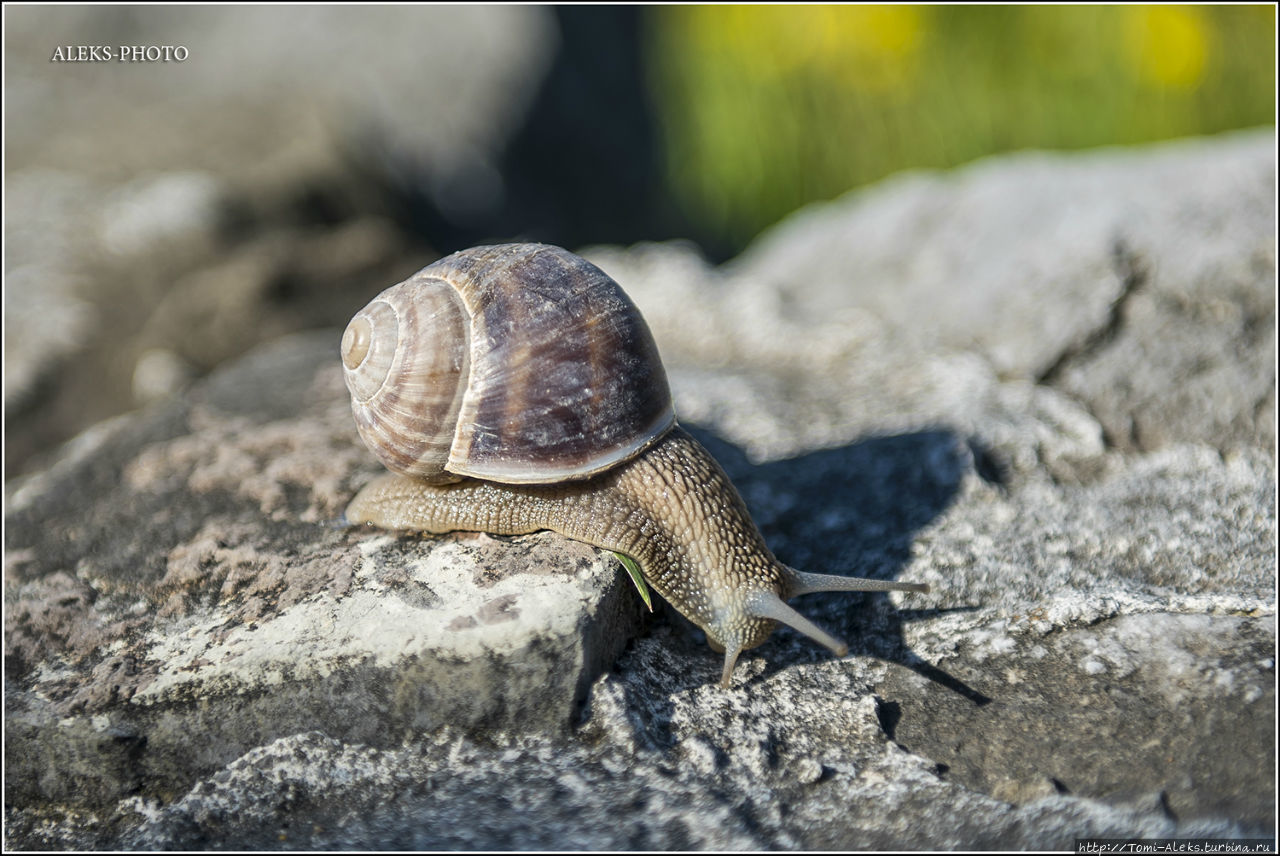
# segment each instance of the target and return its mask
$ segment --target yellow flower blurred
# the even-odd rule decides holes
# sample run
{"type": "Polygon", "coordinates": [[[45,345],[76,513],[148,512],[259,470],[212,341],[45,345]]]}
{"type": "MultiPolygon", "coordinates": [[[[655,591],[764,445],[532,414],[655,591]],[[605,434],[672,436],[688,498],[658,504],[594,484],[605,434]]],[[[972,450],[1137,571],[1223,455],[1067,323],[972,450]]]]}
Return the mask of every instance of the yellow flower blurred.
{"type": "Polygon", "coordinates": [[[877,90],[896,87],[909,78],[923,30],[920,7],[909,6],[702,6],[686,8],[692,44],[734,62],[746,77],[774,79],[806,70],[850,88],[877,90]]]}
{"type": "Polygon", "coordinates": [[[1128,8],[1129,18],[1126,30],[1126,49],[1140,76],[1152,83],[1179,89],[1195,89],[1203,79],[1210,54],[1211,24],[1199,8],[1191,6],[1135,6],[1128,8]]]}
{"type": "Polygon", "coordinates": [[[914,58],[922,33],[920,9],[913,6],[825,6],[811,10],[818,39],[808,56],[810,64],[851,88],[881,90],[897,88],[906,83],[915,67],[914,58]]]}

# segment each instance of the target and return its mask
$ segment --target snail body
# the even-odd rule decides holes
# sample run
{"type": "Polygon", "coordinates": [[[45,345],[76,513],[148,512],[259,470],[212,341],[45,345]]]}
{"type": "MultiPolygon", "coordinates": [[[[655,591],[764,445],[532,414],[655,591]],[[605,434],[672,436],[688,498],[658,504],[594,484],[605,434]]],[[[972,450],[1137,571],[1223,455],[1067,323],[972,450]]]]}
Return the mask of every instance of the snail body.
{"type": "Polygon", "coordinates": [[[594,265],[562,249],[545,245],[518,244],[468,249],[441,260],[381,294],[354,318],[343,335],[342,355],[357,425],[366,444],[391,471],[365,486],[345,511],[349,523],[440,534],[458,530],[514,535],[546,529],[634,558],[650,587],[706,632],[711,647],[725,654],[721,685],[727,687],[739,653],[762,643],[780,621],[844,656],[848,647],[785,604],[790,597],[813,591],[927,591],[924,585],[804,573],[785,566],[772,555],[730,480],[708,452],[676,424],[666,377],[647,326],[620,287],[594,265]]]}

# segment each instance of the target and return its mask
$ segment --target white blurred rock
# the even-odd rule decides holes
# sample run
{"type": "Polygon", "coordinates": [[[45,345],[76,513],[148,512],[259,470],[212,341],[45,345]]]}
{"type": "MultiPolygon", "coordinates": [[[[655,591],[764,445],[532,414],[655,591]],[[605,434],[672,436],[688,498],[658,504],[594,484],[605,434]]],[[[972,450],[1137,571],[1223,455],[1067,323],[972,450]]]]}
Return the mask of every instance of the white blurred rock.
{"type": "Polygon", "coordinates": [[[166,244],[187,243],[210,244],[215,236],[224,199],[224,190],[214,175],[193,171],[158,174],[137,179],[113,191],[105,201],[100,213],[99,240],[108,251],[122,255],[142,254],[166,244]]]}
{"type": "Polygon", "coordinates": [[[141,405],[154,400],[171,396],[181,391],[196,375],[196,369],[172,351],[165,349],[149,349],[140,355],[134,369],[132,385],[135,402],[141,405]]]}

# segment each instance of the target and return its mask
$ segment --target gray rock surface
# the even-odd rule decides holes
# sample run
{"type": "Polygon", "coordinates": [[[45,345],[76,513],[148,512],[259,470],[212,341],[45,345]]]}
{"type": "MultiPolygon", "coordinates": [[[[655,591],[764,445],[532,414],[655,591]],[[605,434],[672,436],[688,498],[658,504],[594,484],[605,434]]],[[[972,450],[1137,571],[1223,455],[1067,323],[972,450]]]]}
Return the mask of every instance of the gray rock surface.
{"type": "Polygon", "coordinates": [[[131,793],[141,779],[160,792],[181,791],[197,770],[215,767],[270,739],[317,727],[354,741],[383,746],[443,725],[554,730],[567,726],[590,681],[611,663],[638,626],[642,607],[616,562],[581,544],[539,533],[510,544],[482,535],[458,535],[423,550],[419,542],[373,531],[351,532],[338,520],[354,477],[376,468],[356,438],[335,353],[336,332],[285,340],[210,378],[191,397],[91,432],[66,467],[38,476],[11,496],[9,569],[15,581],[6,652],[15,671],[34,677],[30,690],[10,695],[10,791],[25,798],[110,803],[131,793]],[[123,734],[144,747],[131,774],[119,778],[115,751],[103,753],[102,739],[123,734]],[[203,735],[199,752],[183,751],[195,733],[203,735]]]}
{"type": "Polygon", "coordinates": [[[587,250],[642,306],[670,369],[679,414],[730,472],[779,559],[800,568],[931,582],[929,595],[806,595],[795,606],[852,645],[842,660],[784,628],[743,658],[729,690],[716,687],[720,663],[695,629],[667,611],[637,634],[639,601],[614,561],[553,536],[411,538],[344,529],[334,522],[357,487],[378,470],[346,416],[332,332],[281,340],[171,399],[89,430],[43,472],[8,485],[6,517],[6,843],[9,847],[674,849],[1069,848],[1074,838],[1265,835],[1275,824],[1275,139],[1268,131],[1126,151],[996,158],[953,173],[902,178],[797,215],[732,264],[713,270],[681,243],[587,250]],[[574,601],[541,608],[554,590],[574,601]]]}

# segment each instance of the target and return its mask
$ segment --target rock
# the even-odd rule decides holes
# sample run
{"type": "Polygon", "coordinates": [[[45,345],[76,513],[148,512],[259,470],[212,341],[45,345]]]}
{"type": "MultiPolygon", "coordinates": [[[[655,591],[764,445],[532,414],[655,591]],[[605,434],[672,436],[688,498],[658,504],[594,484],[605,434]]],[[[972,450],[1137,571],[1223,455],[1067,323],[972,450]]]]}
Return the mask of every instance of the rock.
{"type": "Polygon", "coordinates": [[[1033,152],[985,160],[948,174],[905,174],[864,192],[806,209],[758,241],[731,266],[738,279],[765,281],[801,321],[822,323],[834,313],[871,312],[909,345],[908,353],[941,348],[979,352],[1001,377],[1036,378],[1089,406],[1114,446],[1148,449],[1184,440],[1219,445],[1274,444],[1275,265],[1275,129],[1266,129],[1129,151],[1115,149],[1069,155],[1033,152]]]}
{"type": "Polygon", "coordinates": [[[796,609],[851,643],[841,659],[784,627],[742,658],[730,689],[718,689],[720,662],[698,631],[668,612],[624,648],[638,600],[614,564],[553,536],[410,538],[343,530],[332,522],[375,465],[357,443],[338,382],[333,338],[289,338],[139,413],[91,428],[43,472],[7,488],[7,845],[24,847],[410,849],[1069,849],[1077,837],[1261,837],[1274,827],[1276,458],[1264,391],[1273,388],[1273,213],[1244,225],[1275,171],[1271,132],[1126,151],[993,159],[953,175],[895,180],[786,222],[738,262],[714,270],[685,244],[589,249],[641,305],[668,364],[681,418],[727,468],[779,559],[801,569],[930,582],[930,594],[823,594],[797,598],[796,609]],[[596,581],[601,605],[557,619],[536,606],[553,564],[567,587],[596,581]],[[541,671],[500,703],[412,701],[507,676],[528,664],[541,671]],[[451,638],[447,627],[528,639],[520,656],[451,638]],[[840,273],[853,247],[867,247],[869,280],[840,273]],[[1112,426],[1118,418],[1162,428],[1125,442],[1112,426]],[[410,632],[402,622],[425,613],[448,620],[444,630],[410,632]],[[1212,389],[1185,363],[1215,354],[1212,389]],[[1147,275],[1135,286],[1115,260],[1141,257],[1147,275]],[[1166,408],[1179,390],[1198,390],[1197,407],[1166,408]],[[604,634],[610,609],[620,613],[618,635],[604,634]],[[952,285],[974,288],[972,307],[952,285]]]}
{"type": "Polygon", "coordinates": [[[48,170],[39,170],[8,177],[6,184],[7,203],[20,214],[6,220],[6,285],[4,291],[4,402],[9,412],[27,405],[45,379],[80,352],[95,325],[95,313],[91,304],[76,294],[86,272],[68,259],[76,254],[76,237],[90,229],[90,217],[83,209],[90,183],[72,174],[48,170]]]}
{"type": "Polygon", "coordinates": [[[7,621],[6,660],[13,680],[7,700],[10,797],[26,804],[54,799],[104,807],[133,793],[172,795],[251,748],[275,738],[317,728],[355,742],[385,746],[446,724],[475,728],[555,731],[567,727],[593,678],[610,666],[637,626],[643,607],[618,563],[592,548],[546,534],[503,540],[472,534],[428,541],[346,529],[338,519],[356,484],[378,469],[355,435],[336,354],[336,331],[283,341],[210,378],[191,396],[106,425],[89,435],[53,470],[27,482],[10,496],[8,578],[13,598],[7,621]],[[201,734],[199,749],[189,749],[192,733],[201,734]]]}
{"type": "Polygon", "coordinates": [[[154,348],[141,353],[135,366],[132,381],[134,399],[139,405],[172,395],[180,391],[193,379],[195,372],[191,364],[170,350],[162,348],[154,348]]]}
{"type": "Polygon", "coordinates": [[[303,226],[293,222],[272,222],[267,236],[232,239],[232,199],[204,174],[159,174],[112,191],[96,183],[41,169],[17,175],[17,199],[35,201],[10,229],[17,249],[6,295],[7,468],[17,473],[55,440],[131,405],[176,392],[196,377],[261,342],[307,326],[340,324],[371,289],[412,270],[421,253],[407,262],[403,236],[387,220],[360,216],[330,227],[303,226]]]}
{"type": "Polygon", "coordinates": [[[211,244],[217,236],[220,217],[227,204],[224,198],[225,191],[213,176],[198,172],[174,172],[148,176],[119,188],[105,201],[99,223],[99,241],[107,251],[123,255],[146,253],[166,244],[188,241],[211,244]]]}
{"type": "Polygon", "coordinates": [[[1271,717],[1275,707],[1273,671],[1274,616],[1156,612],[1122,614],[1084,627],[1078,619],[1049,633],[1034,629],[1038,617],[992,622],[949,639],[955,653],[937,659],[938,667],[981,660],[980,670],[967,665],[959,673],[982,687],[993,687],[991,704],[976,706],[923,675],[896,672],[878,689],[887,703],[914,712],[898,721],[894,736],[900,744],[937,762],[947,779],[1009,802],[1022,803],[1057,794],[1077,795],[1117,804],[1140,805],[1145,797],[1172,819],[1243,818],[1265,819],[1273,816],[1271,773],[1241,757],[1269,746],[1274,739],[1271,717]]]}

